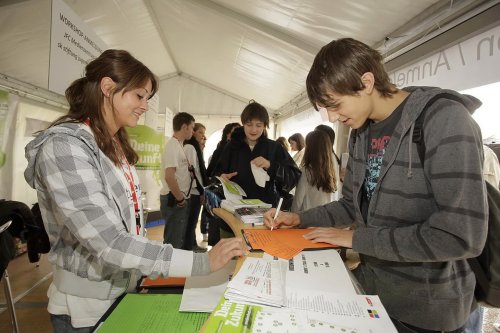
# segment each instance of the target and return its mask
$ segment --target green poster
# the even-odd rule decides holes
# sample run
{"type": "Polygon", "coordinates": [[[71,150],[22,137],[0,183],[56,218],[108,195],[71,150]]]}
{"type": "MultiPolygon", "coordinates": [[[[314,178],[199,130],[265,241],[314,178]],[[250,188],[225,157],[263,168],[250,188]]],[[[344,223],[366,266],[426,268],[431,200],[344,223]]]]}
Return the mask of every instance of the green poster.
{"type": "Polygon", "coordinates": [[[114,333],[119,332],[126,333],[130,332],[139,333],[163,333],[167,332],[186,333],[197,333],[210,315],[207,313],[178,312],[182,296],[177,294],[158,294],[154,295],[142,294],[127,294],[121,301],[111,314],[96,331],[98,333],[114,333]]]}
{"type": "Polygon", "coordinates": [[[143,125],[139,125],[133,128],[127,128],[127,133],[128,133],[130,142],[133,148],[139,156],[139,160],[136,166],[137,170],[147,170],[153,172],[153,177],[159,182],[159,174],[161,158],[164,145],[164,138],[163,133],[159,133],[147,126],[143,125]]]}

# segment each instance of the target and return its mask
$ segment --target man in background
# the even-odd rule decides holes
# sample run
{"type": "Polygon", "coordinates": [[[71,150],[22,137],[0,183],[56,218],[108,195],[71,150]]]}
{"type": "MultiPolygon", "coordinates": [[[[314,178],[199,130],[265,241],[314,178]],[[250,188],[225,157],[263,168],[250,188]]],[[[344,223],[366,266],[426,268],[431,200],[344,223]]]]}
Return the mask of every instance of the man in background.
{"type": "Polygon", "coordinates": [[[161,163],[161,170],[163,170],[162,187],[160,194],[160,208],[162,216],[165,221],[164,238],[164,243],[170,243],[175,248],[183,248],[186,233],[188,209],[188,201],[194,180],[191,174],[190,165],[183,147],[183,142],[192,138],[195,121],[194,117],[190,113],[180,112],[175,115],[173,119],[173,137],[168,140],[163,151],[161,163]]]}

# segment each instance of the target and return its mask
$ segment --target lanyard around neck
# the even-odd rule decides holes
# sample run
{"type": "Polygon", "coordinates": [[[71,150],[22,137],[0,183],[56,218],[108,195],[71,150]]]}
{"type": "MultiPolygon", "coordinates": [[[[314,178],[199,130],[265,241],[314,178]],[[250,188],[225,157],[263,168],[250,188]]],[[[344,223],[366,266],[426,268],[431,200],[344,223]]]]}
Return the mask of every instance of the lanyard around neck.
{"type": "Polygon", "coordinates": [[[132,170],[128,161],[119,142],[115,139],[113,139],[115,144],[116,149],[120,154],[120,165],[123,173],[125,177],[129,184],[132,196],[135,214],[136,224],[136,231],[139,236],[140,230],[141,226],[140,221],[140,211],[138,198],[133,175],[132,170]]]}

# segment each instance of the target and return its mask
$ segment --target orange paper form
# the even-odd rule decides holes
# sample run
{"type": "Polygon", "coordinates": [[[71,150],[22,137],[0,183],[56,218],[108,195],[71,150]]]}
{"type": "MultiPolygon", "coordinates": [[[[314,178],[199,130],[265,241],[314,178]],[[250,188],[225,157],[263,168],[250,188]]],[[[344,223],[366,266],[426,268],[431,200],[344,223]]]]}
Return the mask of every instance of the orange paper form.
{"type": "Polygon", "coordinates": [[[177,286],[184,286],[186,279],[187,278],[179,278],[175,277],[163,278],[152,279],[145,277],[141,283],[141,287],[156,287],[177,286]]]}
{"type": "Polygon", "coordinates": [[[304,238],[303,235],[311,231],[310,229],[278,229],[271,231],[272,230],[252,229],[242,229],[243,233],[247,241],[252,248],[256,250],[262,250],[271,255],[286,259],[290,259],[304,249],[323,248],[331,248],[336,246],[326,243],[314,243],[311,241],[304,238]]]}

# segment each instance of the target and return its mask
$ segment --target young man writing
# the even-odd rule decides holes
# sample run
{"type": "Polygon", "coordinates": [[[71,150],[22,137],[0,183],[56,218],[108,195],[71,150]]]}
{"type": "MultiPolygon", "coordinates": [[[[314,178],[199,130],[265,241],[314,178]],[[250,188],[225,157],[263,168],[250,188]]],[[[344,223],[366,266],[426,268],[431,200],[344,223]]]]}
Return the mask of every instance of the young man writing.
{"type": "Polygon", "coordinates": [[[175,115],[173,119],[173,137],[167,141],[162,155],[161,170],[165,170],[161,180],[163,185],[160,194],[160,207],[162,216],[166,223],[164,231],[164,243],[170,243],[175,248],[183,248],[187,225],[188,209],[188,201],[193,184],[193,180],[189,169],[190,165],[183,147],[183,141],[192,138],[195,119],[190,113],[180,112],[175,115]]]}
{"type": "MultiPolygon", "coordinates": [[[[324,227],[310,232],[306,237],[316,242],[326,242],[351,248],[360,253],[361,263],[356,273],[367,294],[378,294],[399,332],[462,332],[471,311],[475,309],[474,295],[475,277],[465,259],[479,255],[485,242],[487,227],[487,212],[486,195],[482,174],[482,146],[480,129],[469,114],[481,104],[477,99],[448,90],[423,87],[411,87],[400,90],[391,83],[383,66],[382,57],[377,51],[358,41],[351,39],[339,39],[323,47],[316,57],[307,78],[308,97],[316,109],[327,113],[331,122],[340,121],[352,128],[349,146],[349,159],[342,200],[296,214],[282,212],[274,222],[274,226],[324,227]],[[421,163],[412,135],[416,120],[426,107],[423,129],[425,148],[425,163],[421,163]],[[353,231],[333,228],[352,224],[356,225],[353,231]]],[[[271,227],[274,209],[265,215],[266,226],[271,227]]]]}

